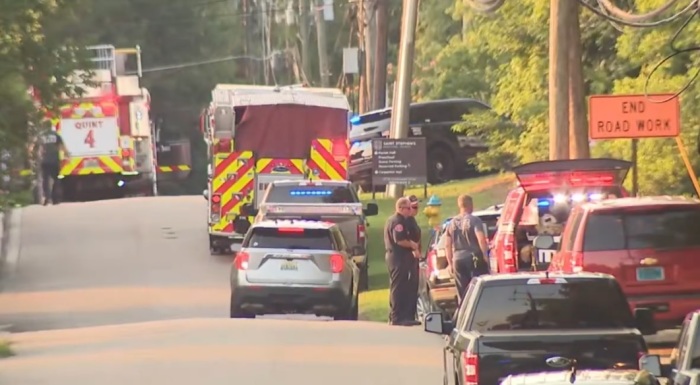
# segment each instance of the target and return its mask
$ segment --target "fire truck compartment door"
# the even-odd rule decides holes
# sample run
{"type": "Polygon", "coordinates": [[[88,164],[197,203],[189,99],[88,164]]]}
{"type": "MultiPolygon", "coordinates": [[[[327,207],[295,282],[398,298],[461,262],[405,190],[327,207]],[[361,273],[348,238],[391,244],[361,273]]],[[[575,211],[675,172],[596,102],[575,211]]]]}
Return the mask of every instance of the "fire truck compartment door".
{"type": "Polygon", "coordinates": [[[279,180],[304,180],[304,175],[296,174],[257,174],[256,179],[256,184],[254,202],[255,208],[259,207],[259,202],[261,202],[268,186],[271,182],[279,180]]]}

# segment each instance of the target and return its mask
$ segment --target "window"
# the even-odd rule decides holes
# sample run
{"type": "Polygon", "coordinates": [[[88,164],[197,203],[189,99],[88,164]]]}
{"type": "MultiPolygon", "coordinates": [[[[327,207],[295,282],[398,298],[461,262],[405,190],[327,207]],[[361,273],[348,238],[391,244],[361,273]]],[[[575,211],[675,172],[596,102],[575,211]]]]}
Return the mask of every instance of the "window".
{"type": "Polygon", "coordinates": [[[700,230],[700,205],[676,207],[672,206],[657,207],[641,210],[593,213],[590,217],[586,229],[584,240],[584,251],[606,251],[632,249],[666,249],[696,247],[700,247],[700,237],[696,237],[700,230]]]}
{"type": "Polygon", "coordinates": [[[334,250],[334,244],[329,231],[325,229],[283,229],[258,227],[253,229],[251,233],[243,243],[243,247],[252,248],[298,249],[330,250],[334,250]]]}
{"type": "Polygon", "coordinates": [[[360,200],[352,187],[348,185],[340,186],[321,186],[275,185],[270,188],[265,203],[297,203],[318,204],[341,203],[356,203],[360,200]]]}
{"type": "Polygon", "coordinates": [[[614,280],[588,279],[579,279],[562,284],[527,284],[521,280],[517,282],[499,282],[492,286],[484,287],[477,304],[469,330],[480,332],[503,330],[587,329],[618,328],[634,328],[634,321],[622,291],[614,280]]]}
{"type": "Polygon", "coordinates": [[[560,250],[569,252],[572,251],[575,240],[582,221],[583,213],[582,209],[575,209],[571,219],[571,225],[569,229],[566,229],[563,235],[562,242],[560,245],[560,250]],[[568,230],[568,234],[565,232],[568,230]]]}

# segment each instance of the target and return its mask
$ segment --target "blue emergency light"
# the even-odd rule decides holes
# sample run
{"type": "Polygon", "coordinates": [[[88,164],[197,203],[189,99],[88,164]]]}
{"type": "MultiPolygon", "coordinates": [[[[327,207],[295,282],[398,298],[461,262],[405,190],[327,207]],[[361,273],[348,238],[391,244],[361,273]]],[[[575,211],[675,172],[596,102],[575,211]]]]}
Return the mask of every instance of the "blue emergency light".
{"type": "Polygon", "coordinates": [[[290,196],[327,196],[332,195],[333,191],[331,190],[294,190],[290,191],[290,196]]]}
{"type": "Polygon", "coordinates": [[[549,207],[550,205],[550,201],[547,199],[538,199],[537,204],[538,207],[549,207]]]}
{"type": "Polygon", "coordinates": [[[350,122],[352,125],[356,125],[360,123],[361,121],[361,117],[359,115],[355,115],[350,118],[350,122]]]}

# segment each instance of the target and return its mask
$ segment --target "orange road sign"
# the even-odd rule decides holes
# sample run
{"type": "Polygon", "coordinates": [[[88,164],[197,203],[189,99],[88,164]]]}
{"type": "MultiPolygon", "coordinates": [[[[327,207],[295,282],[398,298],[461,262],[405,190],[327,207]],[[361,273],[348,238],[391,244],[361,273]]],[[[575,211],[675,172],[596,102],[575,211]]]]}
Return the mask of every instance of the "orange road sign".
{"type": "Polygon", "coordinates": [[[658,102],[671,98],[674,94],[652,94],[648,95],[594,95],[589,97],[589,138],[594,140],[605,139],[625,139],[648,138],[678,137],[680,133],[680,107],[679,98],[675,97],[662,103],[658,102]]]}

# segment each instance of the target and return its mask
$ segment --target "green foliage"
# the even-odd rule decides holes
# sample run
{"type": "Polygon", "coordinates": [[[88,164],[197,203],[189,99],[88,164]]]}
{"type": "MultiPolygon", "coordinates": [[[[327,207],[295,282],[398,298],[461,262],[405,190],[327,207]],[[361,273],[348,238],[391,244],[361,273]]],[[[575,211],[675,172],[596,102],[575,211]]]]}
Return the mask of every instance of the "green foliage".
{"type": "MultiPolygon", "coordinates": [[[[465,117],[465,122],[456,126],[456,130],[485,138],[491,149],[488,153],[480,154],[474,161],[480,169],[507,169],[515,164],[546,159],[548,155],[548,41],[549,2],[538,0],[509,1],[494,15],[481,15],[462,5],[461,1],[441,0],[423,3],[423,13],[436,21],[434,25],[427,21],[419,29],[424,35],[417,39],[417,60],[414,92],[419,100],[452,97],[472,97],[486,101],[493,107],[493,112],[465,117]]],[[[643,29],[624,28],[621,32],[608,22],[582,8],[580,16],[586,95],[613,93],[643,93],[646,79],[654,65],[672,52],[669,42],[684,20],[663,27],[643,29]]],[[[640,192],[644,194],[667,193],[671,194],[692,192],[692,186],[674,141],[663,139],[640,140],[638,156],[639,164],[640,192]]],[[[677,92],[694,76],[700,53],[680,54],[660,67],[649,83],[649,92],[677,92]]],[[[700,163],[695,150],[700,130],[700,112],[696,84],[681,96],[683,140],[690,149],[692,162],[697,167],[700,163]]],[[[595,142],[592,148],[593,155],[631,159],[629,140],[595,142]]],[[[677,48],[694,46],[700,25],[697,17],[677,39],[677,48]]],[[[617,3],[622,7],[641,11],[657,8],[664,0],[630,0],[617,3]]]]}

